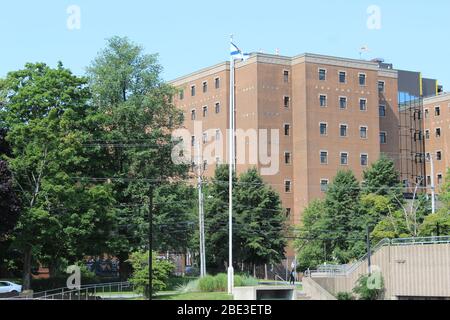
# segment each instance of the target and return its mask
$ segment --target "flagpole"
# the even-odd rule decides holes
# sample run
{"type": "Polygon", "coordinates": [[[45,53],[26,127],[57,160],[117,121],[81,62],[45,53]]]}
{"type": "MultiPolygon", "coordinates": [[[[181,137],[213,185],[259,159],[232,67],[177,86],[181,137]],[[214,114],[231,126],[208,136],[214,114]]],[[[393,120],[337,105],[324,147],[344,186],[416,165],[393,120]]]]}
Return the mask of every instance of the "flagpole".
{"type": "MultiPolygon", "coordinates": [[[[228,294],[233,294],[234,279],[234,275],[232,249],[232,233],[233,231],[232,226],[233,204],[233,176],[235,156],[235,148],[234,144],[235,134],[235,119],[234,121],[235,113],[234,109],[235,99],[235,60],[233,55],[231,55],[230,66],[230,97],[229,120],[230,125],[229,132],[229,251],[228,274],[228,294]]],[[[233,42],[233,37],[232,35],[230,41],[233,42]]]]}

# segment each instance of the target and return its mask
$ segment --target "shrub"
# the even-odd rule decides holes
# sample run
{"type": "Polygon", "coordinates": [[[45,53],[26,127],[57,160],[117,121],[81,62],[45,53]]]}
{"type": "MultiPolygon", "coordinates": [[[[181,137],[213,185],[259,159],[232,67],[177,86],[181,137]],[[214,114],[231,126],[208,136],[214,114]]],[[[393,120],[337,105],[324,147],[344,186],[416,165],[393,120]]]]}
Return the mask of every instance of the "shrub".
{"type": "MultiPolygon", "coordinates": [[[[228,287],[228,277],[226,273],[222,273],[215,276],[211,276],[209,275],[199,279],[198,284],[198,289],[202,292],[223,292],[227,291],[228,287]]],[[[238,287],[241,286],[254,286],[258,284],[258,280],[254,278],[245,276],[235,275],[234,278],[234,286],[238,287]]]]}
{"type": "Polygon", "coordinates": [[[384,288],[384,281],[381,272],[376,272],[371,275],[363,275],[359,278],[353,291],[359,298],[361,300],[378,300],[383,298],[385,289],[384,288]]]}
{"type": "Polygon", "coordinates": [[[355,298],[351,293],[347,292],[339,292],[336,296],[337,299],[340,300],[355,300],[355,298]]]}
{"type": "MultiPolygon", "coordinates": [[[[133,269],[133,273],[129,281],[135,286],[135,291],[148,297],[149,295],[149,267],[148,263],[149,257],[149,251],[143,252],[136,252],[132,254],[129,260],[131,262],[133,269]]],[[[152,256],[152,272],[153,270],[152,288],[153,294],[159,291],[166,289],[169,276],[175,266],[169,261],[156,259],[156,255],[153,251],[152,256]]]]}
{"type": "Polygon", "coordinates": [[[208,275],[207,276],[200,278],[198,282],[198,287],[201,292],[214,292],[216,287],[216,284],[215,277],[208,275]]]}

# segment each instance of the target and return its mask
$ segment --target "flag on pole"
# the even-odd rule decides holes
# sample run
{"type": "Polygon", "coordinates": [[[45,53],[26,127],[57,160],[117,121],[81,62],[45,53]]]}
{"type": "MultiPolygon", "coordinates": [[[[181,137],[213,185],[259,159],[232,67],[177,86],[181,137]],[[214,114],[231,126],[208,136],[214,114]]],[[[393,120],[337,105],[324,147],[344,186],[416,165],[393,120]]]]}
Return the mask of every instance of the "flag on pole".
{"type": "Polygon", "coordinates": [[[249,58],[250,54],[246,53],[243,53],[241,49],[240,49],[232,42],[231,41],[230,54],[233,59],[241,59],[245,61],[246,60],[249,58]]]}

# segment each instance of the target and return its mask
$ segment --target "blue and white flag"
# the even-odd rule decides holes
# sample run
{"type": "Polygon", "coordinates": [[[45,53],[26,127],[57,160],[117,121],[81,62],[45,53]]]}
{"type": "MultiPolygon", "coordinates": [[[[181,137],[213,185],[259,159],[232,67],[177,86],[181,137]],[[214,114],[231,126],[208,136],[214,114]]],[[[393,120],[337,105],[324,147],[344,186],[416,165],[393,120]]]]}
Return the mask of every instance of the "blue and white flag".
{"type": "Polygon", "coordinates": [[[233,59],[241,59],[245,61],[246,60],[249,58],[250,54],[246,53],[243,53],[241,49],[240,49],[232,42],[231,41],[230,54],[233,59]]]}

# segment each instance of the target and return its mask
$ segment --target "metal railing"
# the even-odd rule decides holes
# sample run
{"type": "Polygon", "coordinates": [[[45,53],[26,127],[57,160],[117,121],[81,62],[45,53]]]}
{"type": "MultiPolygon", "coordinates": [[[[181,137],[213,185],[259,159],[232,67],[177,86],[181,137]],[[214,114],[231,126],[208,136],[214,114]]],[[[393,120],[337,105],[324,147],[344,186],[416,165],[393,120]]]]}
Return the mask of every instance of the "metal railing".
{"type": "MultiPolygon", "coordinates": [[[[371,250],[371,256],[373,256],[377,251],[386,246],[399,246],[422,245],[441,244],[445,244],[450,243],[450,236],[435,236],[431,237],[402,238],[394,239],[389,239],[387,238],[382,240],[375,246],[371,250]]],[[[314,276],[318,277],[322,276],[331,277],[347,276],[354,272],[358,267],[365,263],[368,257],[367,253],[360,258],[355,262],[350,264],[344,265],[323,265],[319,266],[317,270],[309,270],[305,271],[305,276],[310,277],[314,276]]]]}
{"type": "Polygon", "coordinates": [[[133,292],[134,288],[133,284],[126,282],[115,282],[113,283],[105,283],[84,285],[74,289],[70,289],[66,287],[62,288],[54,289],[41,292],[33,293],[32,297],[15,297],[8,299],[11,300],[84,300],[96,300],[103,296],[107,295],[113,297],[112,294],[117,293],[133,292]]]}

